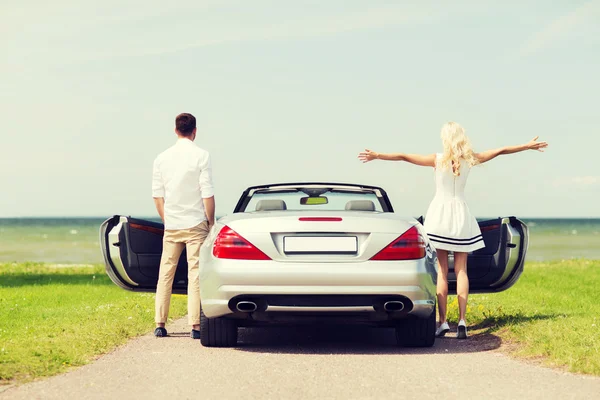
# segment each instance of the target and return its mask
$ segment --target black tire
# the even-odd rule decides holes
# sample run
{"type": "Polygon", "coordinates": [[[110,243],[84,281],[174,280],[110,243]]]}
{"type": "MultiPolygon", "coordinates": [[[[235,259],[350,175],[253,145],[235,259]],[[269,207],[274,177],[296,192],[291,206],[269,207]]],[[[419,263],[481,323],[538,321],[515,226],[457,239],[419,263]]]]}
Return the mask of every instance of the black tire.
{"type": "Polygon", "coordinates": [[[426,318],[408,319],[400,321],[396,327],[396,337],[398,345],[406,347],[430,347],[434,345],[435,341],[436,319],[436,310],[435,306],[430,316],[426,318]]]}
{"type": "Polygon", "coordinates": [[[238,330],[236,321],[223,318],[210,318],[206,317],[201,308],[200,323],[200,341],[203,346],[208,347],[233,347],[237,345],[238,330]]]}

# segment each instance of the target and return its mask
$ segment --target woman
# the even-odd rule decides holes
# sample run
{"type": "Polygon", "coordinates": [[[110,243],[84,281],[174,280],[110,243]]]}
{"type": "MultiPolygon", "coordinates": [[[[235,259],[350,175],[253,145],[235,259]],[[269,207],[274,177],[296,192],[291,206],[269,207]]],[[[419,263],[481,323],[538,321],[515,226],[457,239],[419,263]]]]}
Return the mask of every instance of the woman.
{"type": "Polygon", "coordinates": [[[404,153],[386,154],[378,153],[367,149],[357,157],[365,163],[375,159],[395,161],[406,161],[417,165],[435,168],[436,194],[425,217],[425,230],[437,251],[439,266],[437,285],[437,292],[439,319],[436,337],[442,337],[450,330],[446,319],[448,286],[448,252],[454,252],[454,268],[457,279],[457,289],[460,319],[458,326],[457,336],[460,340],[467,338],[467,329],[465,321],[469,284],[467,273],[467,257],[468,253],[485,247],[479,226],[475,218],[470,212],[464,197],[464,190],[471,167],[491,160],[500,155],[517,153],[527,150],[536,150],[541,151],[549,145],[545,142],[537,142],[538,137],[523,145],[506,147],[475,154],[464,129],[458,123],[448,122],[442,127],[441,134],[443,146],[443,153],[427,155],[403,154],[404,153]]]}

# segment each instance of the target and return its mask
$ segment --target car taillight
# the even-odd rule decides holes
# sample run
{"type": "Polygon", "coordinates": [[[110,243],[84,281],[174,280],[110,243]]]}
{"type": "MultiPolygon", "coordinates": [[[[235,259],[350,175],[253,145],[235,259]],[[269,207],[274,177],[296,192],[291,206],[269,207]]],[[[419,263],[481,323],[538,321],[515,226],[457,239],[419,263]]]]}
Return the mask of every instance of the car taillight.
{"type": "Polygon", "coordinates": [[[385,261],[394,260],[410,260],[423,258],[425,255],[425,242],[422,236],[419,232],[417,228],[414,226],[387,246],[372,258],[370,260],[381,260],[385,261]]]}
{"type": "Polygon", "coordinates": [[[216,258],[250,260],[270,260],[269,257],[233,230],[226,225],[219,233],[216,238],[213,247],[213,254],[216,258]]]}

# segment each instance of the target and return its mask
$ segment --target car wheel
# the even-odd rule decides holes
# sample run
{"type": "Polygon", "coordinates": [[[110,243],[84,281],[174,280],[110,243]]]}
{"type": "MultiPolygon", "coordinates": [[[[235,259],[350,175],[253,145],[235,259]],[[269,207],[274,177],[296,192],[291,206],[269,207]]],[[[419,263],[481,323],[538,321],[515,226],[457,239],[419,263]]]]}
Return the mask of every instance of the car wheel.
{"type": "Polygon", "coordinates": [[[200,341],[203,346],[208,347],[233,347],[237,345],[237,339],[238,333],[236,321],[224,318],[210,318],[206,317],[201,308],[200,321],[200,341]]]}
{"type": "Polygon", "coordinates": [[[432,347],[435,341],[436,319],[436,310],[435,306],[430,316],[426,318],[408,319],[400,321],[396,327],[396,337],[398,345],[406,347],[432,347]]]}

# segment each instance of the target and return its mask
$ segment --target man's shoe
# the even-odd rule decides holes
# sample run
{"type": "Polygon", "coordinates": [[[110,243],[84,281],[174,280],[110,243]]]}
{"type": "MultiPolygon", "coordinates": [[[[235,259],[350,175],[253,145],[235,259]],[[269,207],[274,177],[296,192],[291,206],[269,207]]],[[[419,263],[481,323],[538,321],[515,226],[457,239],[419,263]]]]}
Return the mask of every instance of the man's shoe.
{"type": "Polygon", "coordinates": [[[193,339],[200,339],[201,337],[200,331],[192,329],[190,336],[193,339]]]}
{"type": "Polygon", "coordinates": [[[466,324],[464,320],[460,320],[459,325],[458,323],[457,338],[460,339],[467,339],[467,329],[466,324]]]}
{"type": "Polygon", "coordinates": [[[435,336],[438,337],[444,337],[446,333],[450,330],[449,326],[447,322],[445,322],[441,324],[440,325],[435,332],[435,336]]]}
{"type": "Polygon", "coordinates": [[[155,337],[166,337],[167,335],[167,331],[165,328],[161,327],[157,327],[154,332],[155,337]]]}

